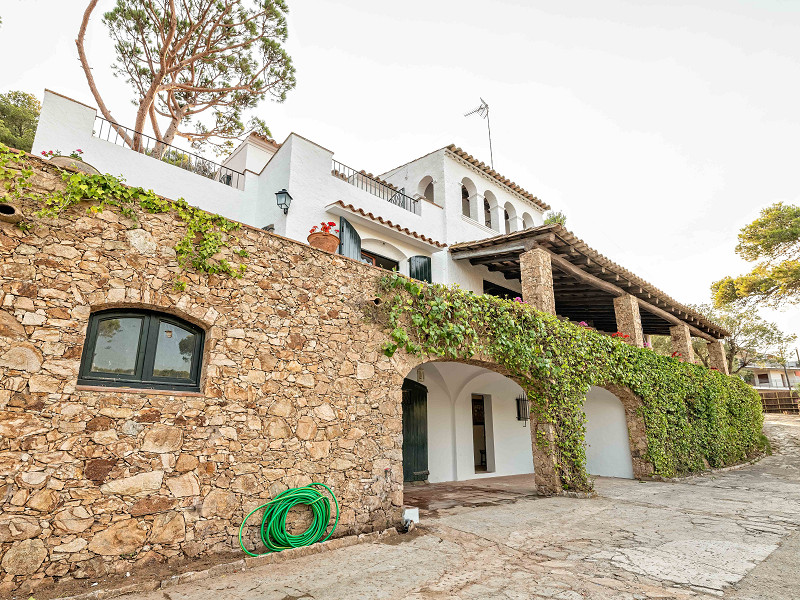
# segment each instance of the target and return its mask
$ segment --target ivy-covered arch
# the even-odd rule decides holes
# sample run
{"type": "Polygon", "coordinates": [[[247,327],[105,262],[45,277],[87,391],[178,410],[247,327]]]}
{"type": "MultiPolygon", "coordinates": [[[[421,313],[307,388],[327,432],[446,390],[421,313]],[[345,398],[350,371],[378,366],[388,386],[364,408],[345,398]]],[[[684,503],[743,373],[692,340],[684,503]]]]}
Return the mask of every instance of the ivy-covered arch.
{"type": "Polygon", "coordinates": [[[411,356],[459,361],[480,360],[495,363],[524,388],[530,401],[534,456],[537,470],[537,485],[550,463],[560,486],[568,490],[588,490],[592,487],[585,468],[583,401],[587,390],[593,385],[606,388],[618,395],[644,431],[646,443],[636,447],[639,474],[653,474],[667,477],[741,462],[764,450],[767,443],[761,431],[763,420],[758,394],[740,379],[630,345],[606,335],[538,311],[525,304],[439,285],[423,284],[392,273],[381,280],[383,317],[390,333],[382,349],[390,357],[399,349],[411,356]]]}

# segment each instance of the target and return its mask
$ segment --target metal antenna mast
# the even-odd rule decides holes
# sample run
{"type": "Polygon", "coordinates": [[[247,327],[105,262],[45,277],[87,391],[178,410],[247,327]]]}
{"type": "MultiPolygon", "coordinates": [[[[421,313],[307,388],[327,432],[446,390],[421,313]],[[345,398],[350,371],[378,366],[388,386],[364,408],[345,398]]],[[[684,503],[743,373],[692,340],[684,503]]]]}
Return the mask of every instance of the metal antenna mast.
{"type": "Polygon", "coordinates": [[[470,116],[477,113],[481,117],[487,119],[487,125],[489,138],[490,160],[492,170],[493,168],[493,156],[491,136],[491,132],[489,114],[489,106],[483,98],[480,98],[481,102],[480,106],[464,115],[466,117],[470,116]]]}

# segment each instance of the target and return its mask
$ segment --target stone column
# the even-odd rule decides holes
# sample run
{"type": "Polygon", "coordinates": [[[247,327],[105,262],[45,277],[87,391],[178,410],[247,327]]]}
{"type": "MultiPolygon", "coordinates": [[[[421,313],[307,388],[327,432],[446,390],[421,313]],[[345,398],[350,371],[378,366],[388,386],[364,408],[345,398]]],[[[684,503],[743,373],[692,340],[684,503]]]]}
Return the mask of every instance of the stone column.
{"type": "Polygon", "coordinates": [[[531,418],[530,425],[534,470],[534,478],[538,495],[545,496],[559,495],[563,490],[556,459],[555,450],[555,431],[552,423],[538,423],[531,418]]]}
{"type": "Polygon", "coordinates": [[[725,352],[723,340],[718,340],[716,341],[707,343],[707,348],[709,355],[709,366],[716,369],[725,375],[729,375],[728,361],[725,352]]]}
{"type": "Polygon", "coordinates": [[[694,354],[691,341],[689,326],[685,324],[681,324],[670,327],[670,333],[673,352],[679,352],[684,362],[694,362],[694,354]]]}
{"type": "Polygon", "coordinates": [[[625,342],[638,347],[643,347],[643,334],[640,311],[637,299],[630,293],[614,298],[613,302],[617,326],[617,330],[621,333],[629,335],[625,342]]]}
{"type": "Polygon", "coordinates": [[[549,253],[541,248],[535,248],[521,254],[520,259],[522,295],[525,302],[533,306],[540,311],[556,315],[551,261],[549,253]]]}

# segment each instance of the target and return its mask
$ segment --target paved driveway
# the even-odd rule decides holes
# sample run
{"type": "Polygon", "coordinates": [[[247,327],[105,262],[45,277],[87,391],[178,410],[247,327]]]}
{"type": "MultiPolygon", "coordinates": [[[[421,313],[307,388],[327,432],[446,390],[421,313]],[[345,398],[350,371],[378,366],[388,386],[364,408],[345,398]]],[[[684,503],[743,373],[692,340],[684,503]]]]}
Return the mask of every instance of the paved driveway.
{"type": "Polygon", "coordinates": [[[677,483],[600,479],[595,483],[599,497],[587,500],[562,498],[536,499],[508,484],[498,496],[486,495],[464,507],[450,501],[429,508],[422,527],[410,535],[396,537],[391,543],[361,545],[222,577],[139,595],[126,596],[126,600],[464,599],[518,599],[539,598],[578,599],[711,598],[790,600],[800,595],[800,417],[767,416],[765,430],[774,445],[775,455],[745,468],[677,483]]]}

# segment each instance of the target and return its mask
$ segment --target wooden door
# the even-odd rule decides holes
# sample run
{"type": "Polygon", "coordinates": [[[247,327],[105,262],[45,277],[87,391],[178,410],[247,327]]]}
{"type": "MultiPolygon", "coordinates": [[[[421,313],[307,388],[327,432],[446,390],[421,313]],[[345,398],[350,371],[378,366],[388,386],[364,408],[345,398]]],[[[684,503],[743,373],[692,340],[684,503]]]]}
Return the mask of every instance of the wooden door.
{"type": "Polygon", "coordinates": [[[403,438],[403,465],[404,481],[426,481],[429,475],[428,462],[427,416],[427,387],[409,379],[405,379],[402,388],[402,416],[403,438]]]}

